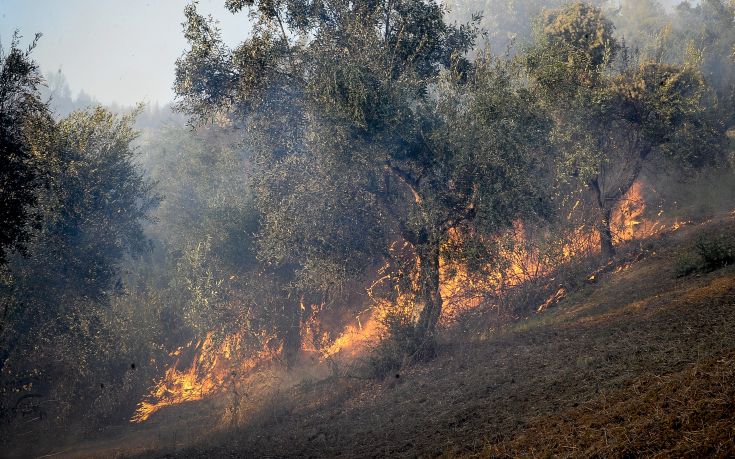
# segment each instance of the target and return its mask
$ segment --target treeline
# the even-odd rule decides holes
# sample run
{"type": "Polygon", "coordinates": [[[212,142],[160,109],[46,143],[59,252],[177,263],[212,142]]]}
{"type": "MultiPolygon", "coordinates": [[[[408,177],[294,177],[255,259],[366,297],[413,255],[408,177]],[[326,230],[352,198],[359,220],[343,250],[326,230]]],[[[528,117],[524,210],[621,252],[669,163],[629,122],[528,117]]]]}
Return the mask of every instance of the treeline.
{"type": "Polygon", "coordinates": [[[184,32],[190,46],[176,64],[177,109],[190,118],[190,128],[174,124],[148,131],[137,142],[133,115],[115,115],[102,108],[75,112],[57,122],[38,90],[43,82],[29,52],[16,39],[0,58],[0,136],[5,167],[1,173],[2,252],[0,381],[3,429],[16,435],[84,417],[88,426],[128,419],[137,401],[170,362],[169,352],[192,340],[238,334],[242,359],[266,347],[280,353],[286,366],[295,364],[305,343],[304,324],[322,313],[328,338],[373,301],[364,291],[379,274],[389,280],[380,294],[387,302],[410,297],[409,307],[395,311],[385,338],[399,344],[400,362],[432,357],[443,306],[439,265],[454,263],[479,274],[499,263],[499,236],[521,222],[547,240],[583,225],[599,234],[599,252],[604,258],[616,256],[612,211],[642,174],[671,174],[682,177],[732,166],[732,150],[727,133],[734,125],[735,5],[721,0],[703,0],[696,7],[684,2],[667,15],[656,1],[623,1],[612,8],[606,4],[493,0],[453,5],[452,23],[442,5],[422,0],[388,0],[379,2],[227,0],[231,12],[249,11],[253,18],[251,34],[235,49],[225,46],[214,23],[187,5],[184,32]],[[568,218],[581,201],[592,210],[581,222],[568,218]]]}
{"type": "Polygon", "coordinates": [[[133,142],[137,135],[132,125],[135,115],[116,116],[101,107],[73,113],[57,122],[39,93],[42,78],[30,55],[36,40],[24,51],[16,34],[7,52],[0,53],[0,145],[3,161],[0,177],[0,212],[3,230],[0,245],[0,371],[3,424],[18,423],[16,429],[34,422],[64,422],[69,414],[80,414],[80,407],[91,406],[99,402],[99,392],[91,390],[106,381],[124,379],[125,369],[118,360],[120,338],[108,310],[110,301],[125,290],[120,277],[122,267],[128,260],[148,254],[150,245],[142,227],[158,202],[151,183],[136,164],[133,142]]]}

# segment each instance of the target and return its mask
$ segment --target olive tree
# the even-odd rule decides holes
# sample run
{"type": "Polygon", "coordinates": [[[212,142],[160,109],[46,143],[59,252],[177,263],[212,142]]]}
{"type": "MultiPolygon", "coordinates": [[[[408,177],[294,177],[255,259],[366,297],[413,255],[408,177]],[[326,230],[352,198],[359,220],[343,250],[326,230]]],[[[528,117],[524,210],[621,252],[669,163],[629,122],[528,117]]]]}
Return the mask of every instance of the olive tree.
{"type": "Polygon", "coordinates": [[[105,308],[113,298],[123,293],[122,270],[125,260],[145,253],[150,248],[142,227],[158,199],[136,162],[134,115],[117,116],[101,107],[85,112],[75,112],[57,123],[49,123],[46,130],[37,132],[33,139],[44,139],[45,154],[41,161],[47,184],[34,190],[38,224],[31,228],[25,254],[11,253],[6,267],[9,274],[0,285],[0,300],[9,306],[6,317],[7,325],[0,335],[0,381],[0,414],[12,416],[19,400],[29,396],[43,401],[55,415],[48,422],[66,419],[66,415],[80,407],[79,399],[89,404],[99,392],[90,391],[90,375],[113,379],[107,371],[120,371],[107,359],[114,354],[114,332],[104,324],[105,308]]]}
{"type": "Polygon", "coordinates": [[[247,7],[256,24],[250,36],[233,51],[224,46],[215,27],[189,6],[185,31],[192,48],[178,61],[176,90],[181,98],[180,107],[194,115],[196,121],[226,120],[242,127],[255,156],[254,190],[263,219],[259,249],[263,261],[294,268],[294,285],[303,292],[329,293],[385,258],[392,243],[402,240],[411,246],[417,264],[415,337],[418,343],[430,342],[442,309],[438,263],[451,229],[467,226],[489,235],[509,226],[513,220],[542,208],[541,182],[536,173],[544,157],[545,121],[535,109],[532,95],[515,82],[512,67],[493,64],[489,58],[475,66],[464,55],[474,43],[474,26],[445,24],[442,7],[430,0],[388,0],[376,2],[230,1],[226,5],[235,12],[247,7]]]}
{"type": "Polygon", "coordinates": [[[713,115],[711,94],[698,68],[693,64],[673,65],[647,60],[638,63],[632,62],[626,48],[615,39],[612,23],[603,15],[600,9],[583,3],[576,3],[545,12],[540,19],[536,41],[525,56],[533,87],[555,122],[554,135],[559,151],[559,165],[562,178],[573,178],[587,185],[593,193],[600,212],[599,226],[602,255],[609,257],[615,254],[611,224],[612,211],[638,178],[645,163],[656,155],[666,157],[676,164],[699,167],[712,162],[718,157],[723,137],[722,124],[713,115]]]}
{"type": "MultiPolygon", "coordinates": [[[[0,224],[2,228],[0,235],[0,266],[7,261],[7,253],[15,248],[22,248],[29,236],[28,224],[34,217],[35,191],[42,183],[42,172],[39,166],[38,155],[44,152],[34,152],[32,138],[33,132],[44,134],[42,130],[35,127],[51,124],[48,106],[42,100],[39,91],[43,81],[37,65],[31,58],[31,53],[40,35],[36,37],[26,51],[19,47],[20,38],[17,32],[13,35],[10,48],[6,53],[0,46],[0,164],[0,224]]],[[[43,144],[37,141],[37,145],[43,144]]]]}

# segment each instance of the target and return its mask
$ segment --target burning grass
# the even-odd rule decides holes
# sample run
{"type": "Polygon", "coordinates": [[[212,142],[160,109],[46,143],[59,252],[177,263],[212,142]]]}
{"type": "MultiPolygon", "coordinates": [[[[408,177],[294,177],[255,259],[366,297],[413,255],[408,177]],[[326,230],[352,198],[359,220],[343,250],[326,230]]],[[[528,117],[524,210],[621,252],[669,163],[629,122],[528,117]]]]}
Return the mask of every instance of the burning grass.
{"type": "MultiPolygon", "coordinates": [[[[573,440],[573,431],[586,435],[577,448],[555,452],[561,456],[584,456],[588,448],[620,448],[599,451],[600,456],[622,456],[626,452],[673,451],[672,455],[716,454],[717,445],[731,454],[730,446],[711,440],[732,434],[733,418],[716,419],[709,415],[728,408],[719,401],[732,401],[732,386],[726,386],[735,348],[735,268],[730,267],[699,276],[676,278],[675,267],[676,253],[696,239],[703,227],[693,226],[651,242],[644,257],[631,259],[599,274],[595,281],[570,290],[559,306],[476,339],[444,334],[437,357],[429,363],[410,365],[381,379],[362,379],[346,370],[331,378],[324,374],[307,377],[299,369],[292,375],[260,372],[250,378],[254,385],[237,391],[245,397],[212,397],[165,410],[145,424],[131,427],[175,430],[177,416],[191,419],[197,433],[218,422],[212,414],[235,406],[240,419],[182,448],[181,443],[171,448],[151,440],[151,457],[169,453],[178,457],[392,456],[396,457],[486,455],[524,456],[524,450],[546,442],[573,440]],[[702,435],[700,426],[712,421],[713,428],[702,435]],[[679,430],[674,430],[676,415],[682,416],[679,430]]],[[[735,222],[731,217],[722,222],[710,222],[705,227],[732,232],[735,222]]]]}
{"type": "MultiPolygon", "coordinates": [[[[296,386],[279,394],[280,416],[273,416],[269,407],[254,410],[233,444],[216,438],[178,453],[182,457],[207,457],[230,454],[253,457],[265,455],[321,457],[347,454],[352,457],[384,456],[401,457],[433,456],[442,451],[448,457],[479,454],[494,455],[493,447],[508,447],[500,453],[515,457],[524,456],[524,450],[514,448],[513,441],[533,426],[543,428],[547,420],[575,416],[593,423],[596,415],[587,409],[616,405],[603,420],[615,421],[626,407],[632,410],[623,420],[636,419],[641,427],[665,425],[669,418],[657,419],[656,391],[662,391],[665,404],[668,391],[689,395],[678,405],[669,400],[672,414],[688,406],[706,414],[720,395],[725,401],[732,390],[718,385],[729,376],[724,370],[718,377],[716,363],[726,357],[732,361],[735,332],[735,274],[731,268],[684,282],[674,276],[673,253],[658,247],[656,255],[633,263],[625,270],[603,274],[597,282],[569,295],[563,305],[523,327],[514,327],[480,342],[444,341],[439,354],[431,364],[410,366],[381,380],[339,379],[303,387],[296,386]],[[705,379],[700,385],[685,389],[699,374],[705,379]],[[642,394],[638,406],[633,400],[633,394],[642,394]]],[[[649,442],[640,452],[669,449],[666,432],[637,437],[641,444],[649,442]]],[[[704,438],[690,435],[699,418],[692,416],[672,442],[698,442],[704,438]]],[[[729,435],[733,419],[727,418],[713,428],[726,429],[719,436],[729,435]]],[[[586,456],[575,449],[558,454],[569,455],[586,456]]],[[[622,456],[623,449],[612,451],[612,456],[622,456]]],[[[546,437],[533,439],[541,445],[546,437]]]]}
{"type": "Polygon", "coordinates": [[[209,333],[206,337],[195,344],[190,343],[186,350],[193,354],[188,365],[181,358],[184,348],[177,349],[171,356],[177,358],[174,364],[168,368],[163,378],[157,382],[148,396],[139,403],[131,422],[138,423],[146,421],[156,412],[168,406],[199,400],[230,388],[238,378],[246,376],[261,364],[271,359],[279,353],[267,346],[247,359],[238,358],[238,350],[241,341],[237,335],[228,336],[219,342],[214,339],[213,333],[209,333]]]}
{"type": "MultiPolygon", "coordinates": [[[[453,327],[469,312],[483,307],[493,309],[507,320],[516,319],[517,305],[533,303],[533,308],[542,311],[559,302],[566,296],[570,286],[551,275],[564,265],[596,253],[599,249],[599,234],[583,225],[575,227],[574,220],[585,220],[583,207],[578,200],[569,213],[570,226],[565,233],[553,235],[553,241],[541,243],[530,236],[522,224],[517,223],[500,244],[499,263],[484,268],[480,274],[472,273],[462,264],[440,260],[441,294],[445,301],[440,324],[447,329],[453,327]]],[[[214,343],[211,333],[202,340],[188,346],[189,360],[173,355],[176,359],[146,397],[140,402],[131,422],[143,422],[164,407],[197,400],[227,391],[240,378],[250,373],[260,364],[274,359],[278,352],[269,345],[245,358],[236,358],[239,340],[237,335],[228,336],[222,342],[214,343]]],[[[377,280],[368,292],[373,304],[367,313],[362,313],[339,333],[331,333],[320,324],[320,314],[311,315],[303,324],[303,351],[321,361],[335,362],[355,359],[374,347],[381,336],[391,332],[387,323],[395,325],[397,316],[409,321],[416,315],[412,292],[400,290],[401,281],[381,271],[377,280]],[[373,296],[372,290],[381,287],[390,291],[387,297],[373,296]]],[[[614,212],[612,227],[616,243],[645,238],[663,231],[678,230],[681,226],[679,222],[667,222],[660,211],[653,217],[647,218],[643,184],[637,181],[614,212]]],[[[416,290],[415,272],[418,268],[405,244],[401,247],[394,247],[394,257],[407,266],[402,268],[411,286],[416,290]]],[[[388,365],[391,369],[401,364],[400,359],[388,365]]],[[[461,236],[455,232],[454,238],[461,241],[461,236]]]]}

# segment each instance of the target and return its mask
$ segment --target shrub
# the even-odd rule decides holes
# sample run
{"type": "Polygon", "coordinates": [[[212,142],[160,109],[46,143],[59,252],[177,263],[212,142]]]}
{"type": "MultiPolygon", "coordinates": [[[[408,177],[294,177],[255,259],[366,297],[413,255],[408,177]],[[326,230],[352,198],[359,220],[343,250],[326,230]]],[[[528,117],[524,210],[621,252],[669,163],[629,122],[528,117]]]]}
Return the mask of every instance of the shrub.
{"type": "Polygon", "coordinates": [[[735,248],[731,242],[722,235],[718,236],[700,237],[692,250],[679,256],[677,262],[676,271],[677,277],[683,277],[691,274],[695,272],[711,272],[729,265],[735,262],[735,248]]]}
{"type": "Polygon", "coordinates": [[[723,237],[707,239],[702,238],[697,242],[696,247],[698,253],[702,261],[701,270],[708,272],[716,270],[731,264],[735,261],[735,249],[732,244],[723,237]]]}
{"type": "Polygon", "coordinates": [[[397,314],[387,314],[382,321],[383,332],[381,338],[366,358],[367,370],[370,377],[383,378],[400,370],[417,350],[417,342],[414,324],[404,316],[397,314]]]}

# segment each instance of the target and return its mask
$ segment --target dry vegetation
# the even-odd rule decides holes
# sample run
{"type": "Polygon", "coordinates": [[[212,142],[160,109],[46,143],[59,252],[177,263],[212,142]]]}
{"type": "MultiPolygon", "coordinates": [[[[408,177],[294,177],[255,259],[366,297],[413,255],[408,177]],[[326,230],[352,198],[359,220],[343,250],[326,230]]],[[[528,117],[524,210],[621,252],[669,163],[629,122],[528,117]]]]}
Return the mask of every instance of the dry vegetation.
{"type": "Polygon", "coordinates": [[[713,222],[690,226],[663,238],[627,248],[635,262],[625,262],[573,292],[548,312],[511,324],[491,336],[469,342],[447,337],[435,361],[410,367],[381,381],[359,378],[356,368],[346,369],[341,376],[264,373],[249,383],[249,391],[171,408],[154,416],[150,424],[74,450],[74,456],[142,455],[146,457],[321,457],[328,456],[371,457],[396,456],[563,457],[706,456],[731,457],[735,452],[735,388],[733,374],[735,339],[735,267],[677,278],[676,261],[702,237],[733,233],[735,220],[732,216],[713,222]],[[211,413],[231,412],[235,402],[239,410],[235,420],[231,415],[225,423],[211,413]]]}
{"type": "Polygon", "coordinates": [[[480,453],[480,457],[579,457],[628,457],[661,455],[669,457],[731,457],[735,448],[735,396],[734,377],[735,351],[710,358],[683,371],[663,376],[645,376],[635,381],[630,387],[610,393],[561,414],[534,419],[522,432],[510,441],[492,445],[480,453]]]}
{"type": "Polygon", "coordinates": [[[463,0],[454,5],[471,16],[455,22],[441,0],[226,0],[223,7],[244,20],[238,45],[193,0],[184,7],[184,51],[176,61],[173,85],[179,122],[135,120],[139,110],[117,115],[117,108],[92,107],[61,117],[40,89],[45,81],[32,55],[40,34],[26,46],[16,31],[7,53],[0,46],[0,165],[0,254],[0,457],[526,457],[734,456],[732,361],[735,357],[735,143],[734,0],[703,0],[666,11],[658,0],[574,1],[463,0]],[[475,11],[498,11],[489,42],[475,11]],[[499,33],[517,43],[498,55],[499,33]]]}

